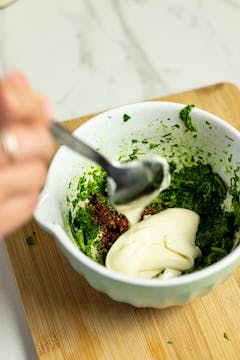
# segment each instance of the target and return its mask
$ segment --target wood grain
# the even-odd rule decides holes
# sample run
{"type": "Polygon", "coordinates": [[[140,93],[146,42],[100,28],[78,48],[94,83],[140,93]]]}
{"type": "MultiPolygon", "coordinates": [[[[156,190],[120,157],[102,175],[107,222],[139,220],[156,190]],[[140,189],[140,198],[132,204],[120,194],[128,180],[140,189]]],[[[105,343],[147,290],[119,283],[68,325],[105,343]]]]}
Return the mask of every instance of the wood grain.
{"type": "MultiPolygon", "coordinates": [[[[7,247],[14,271],[28,322],[39,359],[48,360],[52,359],[56,360],[67,359],[71,360],[84,359],[112,360],[125,359],[205,359],[240,359],[240,268],[236,271],[232,277],[205,297],[199,298],[181,307],[172,307],[164,310],[148,309],[138,309],[126,304],[114,302],[105,295],[91,288],[80,274],[76,273],[59,250],[51,236],[39,228],[33,220],[15,233],[9,236],[6,240],[7,247]],[[34,239],[36,244],[29,246],[26,242],[26,238],[31,235],[34,239]],[[229,339],[224,338],[224,332],[228,335],[229,339]]],[[[212,86],[162,98],[163,100],[184,103],[193,103],[197,106],[220,116],[240,130],[240,92],[233,84],[223,83],[212,86]]],[[[65,124],[69,129],[73,130],[91,117],[91,115],[82,118],[70,120],[65,124]]]]}

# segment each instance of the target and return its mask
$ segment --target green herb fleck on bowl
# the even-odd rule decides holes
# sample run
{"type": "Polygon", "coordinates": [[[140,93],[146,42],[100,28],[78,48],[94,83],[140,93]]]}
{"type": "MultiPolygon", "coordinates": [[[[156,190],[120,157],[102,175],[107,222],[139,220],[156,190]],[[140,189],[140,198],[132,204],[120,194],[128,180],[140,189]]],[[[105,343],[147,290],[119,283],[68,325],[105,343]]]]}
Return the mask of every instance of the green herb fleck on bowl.
{"type": "Polygon", "coordinates": [[[127,114],[124,114],[123,117],[123,121],[126,122],[131,119],[131,116],[127,114]]]}
{"type": "Polygon", "coordinates": [[[159,145],[160,147],[160,144],[152,143],[149,144],[149,149],[154,149],[158,147],[159,145]]]}
{"type": "Polygon", "coordinates": [[[208,121],[206,119],[206,125],[210,126],[209,127],[209,129],[212,129],[212,124],[208,121]]]}
{"type": "Polygon", "coordinates": [[[184,123],[187,129],[188,130],[192,131],[196,131],[197,130],[195,124],[193,124],[191,116],[191,112],[192,110],[195,106],[194,104],[190,104],[183,108],[180,112],[180,118],[184,123]]]}
{"type": "Polygon", "coordinates": [[[232,138],[227,135],[225,135],[225,139],[226,138],[232,142],[234,141],[232,138]]]}

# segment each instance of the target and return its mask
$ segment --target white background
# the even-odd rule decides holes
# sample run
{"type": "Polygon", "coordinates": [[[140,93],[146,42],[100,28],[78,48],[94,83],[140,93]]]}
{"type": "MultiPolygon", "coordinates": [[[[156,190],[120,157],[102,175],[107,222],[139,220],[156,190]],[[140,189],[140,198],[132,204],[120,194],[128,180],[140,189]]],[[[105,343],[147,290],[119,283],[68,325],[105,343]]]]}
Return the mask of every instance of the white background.
{"type": "MultiPolygon", "coordinates": [[[[27,0],[20,0],[7,9],[0,11],[0,77],[12,70],[22,70],[29,78],[34,87],[48,96],[54,105],[57,120],[61,121],[74,117],[128,103],[225,81],[233,82],[240,87],[240,0],[173,0],[169,1],[159,0],[43,0],[39,1],[27,0]]],[[[22,309],[9,261],[3,242],[0,244],[0,359],[35,359],[36,355],[22,309]]]]}

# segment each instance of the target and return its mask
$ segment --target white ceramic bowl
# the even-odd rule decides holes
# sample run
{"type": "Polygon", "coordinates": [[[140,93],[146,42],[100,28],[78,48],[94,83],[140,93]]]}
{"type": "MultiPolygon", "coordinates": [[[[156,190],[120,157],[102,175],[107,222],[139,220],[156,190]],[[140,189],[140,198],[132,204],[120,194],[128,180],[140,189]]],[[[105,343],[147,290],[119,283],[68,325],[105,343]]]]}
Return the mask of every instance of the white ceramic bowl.
{"type": "MultiPolygon", "coordinates": [[[[240,263],[240,247],[238,247],[222,260],[202,270],[176,278],[165,280],[156,280],[131,278],[110,270],[93,261],[80,251],[76,245],[71,241],[64,223],[64,218],[66,211],[66,192],[70,179],[76,175],[81,175],[82,168],[90,162],[65,147],[61,147],[55,156],[50,167],[47,182],[35,212],[35,218],[40,225],[54,236],[57,243],[72,265],[78,272],[82,274],[93,287],[105,293],[115,300],[129,303],[138,307],[149,307],[162,308],[187,302],[197,296],[208,293],[213,287],[227,278],[240,263]]],[[[166,134],[171,133],[171,142],[166,141],[161,145],[150,151],[170,158],[174,143],[179,143],[178,151],[171,160],[187,162],[194,155],[199,154],[199,148],[203,149],[203,157],[207,157],[214,170],[229,184],[235,168],[239,166],[240,156],[240,136],[238,131],[222,120],[211,114],[196,108],[192,112],[192,118],[197,127],[197,137],[193,138],[193,133],[186,129],[179,117],[179,112],[183,108],[182,104],[166,102],[144,102],[130,105],[111,110],[95,117],[83,125],[74,132],[76,136],[83,139],[96,148],[100,148],[102,152],[111,160],[118,160],[119,155],[132,152],[132,146],[131,138],[148,139],[153,143],[157,143],[161,140],[170,138],[166,134]],[[123,122],[123,114],[128,114],[131,118],[127,121],[123,122]]],[[[146,144],[138,143],[146,154],[146,144]]]]}

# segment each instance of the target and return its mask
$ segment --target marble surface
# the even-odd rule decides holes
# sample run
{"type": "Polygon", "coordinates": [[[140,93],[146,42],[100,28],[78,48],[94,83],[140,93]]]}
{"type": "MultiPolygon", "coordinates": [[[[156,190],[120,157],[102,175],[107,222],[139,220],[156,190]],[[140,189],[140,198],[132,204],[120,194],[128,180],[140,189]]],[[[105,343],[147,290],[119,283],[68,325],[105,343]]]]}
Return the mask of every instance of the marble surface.
{"type": "MultiPolygon", "coordinates": [[[[240,33],[240,0],[174,0],[170,1],[158,0],[67,0],[43,0],[39,1],[19,0],[7,9],[0,11],[0,77],[12,70],[18,69],[27,74],[33,86],[48,96],[54,105],[57,120],[61,121],[81,115],[128,103],[212,84],[217,82],[228,81],[240,86],[240,47],[238,41],[240,33]]],[[[0,246],[0,318],[5,320],[0,322],[0,346],[8,359],[32,359],[36,357],[22,309],[4,244],[0,246]]]]}

